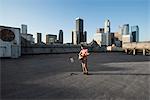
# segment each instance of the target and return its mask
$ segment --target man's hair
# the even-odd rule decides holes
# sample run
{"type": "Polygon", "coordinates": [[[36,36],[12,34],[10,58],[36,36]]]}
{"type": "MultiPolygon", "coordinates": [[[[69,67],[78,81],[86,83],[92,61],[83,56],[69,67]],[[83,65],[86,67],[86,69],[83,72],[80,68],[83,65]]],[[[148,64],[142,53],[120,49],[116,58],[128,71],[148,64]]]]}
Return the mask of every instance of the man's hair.
{"type": "Polygon", "coordinates": [[[81,47],[84,47],[83,43],[82,45],[81,43],[81,47]]]}
{"type": "Polygon", "coordinates": [[[83,49],[86,49],[86,45],[85,47],[82,43],[81,46],[83,49]]]}

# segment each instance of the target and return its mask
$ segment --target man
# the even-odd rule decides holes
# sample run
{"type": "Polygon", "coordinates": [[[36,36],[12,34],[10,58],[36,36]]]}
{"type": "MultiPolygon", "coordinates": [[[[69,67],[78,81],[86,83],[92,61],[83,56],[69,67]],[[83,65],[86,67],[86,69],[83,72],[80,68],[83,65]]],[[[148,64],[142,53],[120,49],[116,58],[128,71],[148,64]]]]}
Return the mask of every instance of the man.
{"type": "Polygon", "coordinates": [[[84,74],[88,75],[88,71],[87,62],[87,56],[89,55],[88,50],[89,49],[86,49],[82,44],[81,46],[81,50],[79,54],[79,59],[80,59],[82,64],[82,68],[83,74],[84,74]]]}

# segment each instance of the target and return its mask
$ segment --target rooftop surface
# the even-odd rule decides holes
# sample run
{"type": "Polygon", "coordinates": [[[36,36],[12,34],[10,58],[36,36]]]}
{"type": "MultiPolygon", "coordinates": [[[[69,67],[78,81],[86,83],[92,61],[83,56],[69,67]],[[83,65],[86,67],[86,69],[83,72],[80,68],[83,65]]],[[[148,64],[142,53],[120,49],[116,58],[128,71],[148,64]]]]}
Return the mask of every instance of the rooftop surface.
{"type": "Polygon", "coordinates": [[[127,55],[123,53],[91,53],[88,59],[89,75],[83,75],[81,71],[81,67],[80,62],[76,53],[71,54],[59,54],[31,55],[27,55],[23,56],[18,59],[1,59],[1,99],[4,100],[150,100],[150,56],[136,55],[135,56],[131,55],[127,55]],[[70,62],[70,57],[74,57],[74,63],[70,62]]]}

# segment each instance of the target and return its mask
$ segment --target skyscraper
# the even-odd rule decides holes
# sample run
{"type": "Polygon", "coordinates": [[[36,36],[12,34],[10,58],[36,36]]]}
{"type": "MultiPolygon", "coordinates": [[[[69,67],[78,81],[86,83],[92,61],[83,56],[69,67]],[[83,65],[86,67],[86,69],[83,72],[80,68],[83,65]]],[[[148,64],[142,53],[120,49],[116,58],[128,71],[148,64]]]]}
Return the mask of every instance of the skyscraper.
{"type": "Polygon", "coordinates": [[[123,30],[122,34],[125,35],[129,35],[129,24],[124,24],[123,26],[123,30]]]}
{"type": "Polygon", "coordinates": [[[84,35],[83,33],[84,37],[84,40],[83,38],[84,42],[87,42],[87,31],[84,31],[84,35]]]}
{"type": "Polygon", "coordinates": [[[61,30],[59,30],[59,43],[63,44],[63,31],[61,30]]]}
{"type": "Polygon", "coordinates": [[[22,33],[23,34],[27,34],[27,25],[23,24],[21,25],[22,33]]]}
{"type": "Polygon", "coordinates": [[[73,30],[72,33],[72,44],[76,45],[77,43],[77,35],[76,31],[73,30]]]}
{"type": "Polygon", "coordinates": [[[123,32],[123,27],[121,26],[117,27],[119,28],[119,34],[121,34],[122,36],[123,32]]]}
{"type": "Polygon", "coordinates": [[[86,42],[84,40],[83,27],[84,27],[83,24],[83,19],[79,18],[76,18],[76,26],[77,40],[77,44],[80,44],[82,42],[86,42]]]}
{"type": "Polygon", "coordinates": [[[131,32],[132,38],[132,42],[139,42],[139,29],[138,25],[136,26],[131,26],[131,32]]]}
{"type": "Polygon", "coordinates": [[[111,45],[111,39],[110,26],[110,22],[107,18],[107,20],[105,20],[104,27],[104,32],[106,35],[106,45],[109,46],[111,45]]]}
{"type": "Polygon", "coordinates": [[[119,25],[118,30],[118,32],[114,32],[116,33],[114,35],[117,40],[122,41],[123,29],[123,27],[119,25]]]}
{"type": "Polygon", "coordinates": [[[104,33],[110,33],[110,22],[107,18],[107,20],[105,20],[104,27],[104,33]]]}
{"type": "Polygon", "coordinates": [[[94,35],[94,41],[96,41],[99,46],[105,46],[106,44],[106,33],[104,33],[104,28],[98,28],[97,27],[96,32],[94,35]]]}
{"type": "Polygon", "coordinates": [[[42,40],[42,36],[41,33],[37,33],[37,43],[41,43],[42,42],[41,38],[42,40]]]}

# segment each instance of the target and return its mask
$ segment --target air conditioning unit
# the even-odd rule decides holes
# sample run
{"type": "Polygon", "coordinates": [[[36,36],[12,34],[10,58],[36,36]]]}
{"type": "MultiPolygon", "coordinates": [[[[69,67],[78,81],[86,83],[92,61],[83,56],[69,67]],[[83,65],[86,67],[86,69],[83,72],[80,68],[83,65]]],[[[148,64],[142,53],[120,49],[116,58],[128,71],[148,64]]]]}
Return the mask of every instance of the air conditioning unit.
{"type": "Polygon", "coordinates": [[[21,41],[20,32],[20,28],[9,27],[5,26],[0,26],[0,57],[4,57],[19,58],[17,57],[21,56],[21,41]]]}

